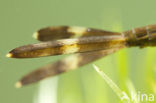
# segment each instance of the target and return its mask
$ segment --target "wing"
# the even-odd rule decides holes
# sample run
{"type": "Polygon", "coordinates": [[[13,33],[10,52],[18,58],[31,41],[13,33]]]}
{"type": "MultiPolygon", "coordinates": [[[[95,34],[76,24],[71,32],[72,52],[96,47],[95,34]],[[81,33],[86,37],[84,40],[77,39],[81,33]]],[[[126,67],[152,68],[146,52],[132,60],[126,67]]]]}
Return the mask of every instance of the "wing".
{"type": "Polygon", "coordinates": [[[111,32],[95,29],[90,28],[76,27],[60,26],[62,27],[50,27],[41,29],[35,33],[36,40],[37,39],[41,41],[47,41],[45,42],[23,46],[16,48],[9,52],[8,57],[21,58],[31,58],[45,56],[58,55],[62,54],[77,53],[88,52],[92,51],[103,50],[120,47],[121,45],[125,45],[125,38],[120,34],[122,33],[111,32]],[[76,37],[78,38],[73,38],[76,37]]]}
{"type": "Polygon", "coordinates": [[[48,77],[57,75],[62,73],[67,72],[71,70],[77,69],[79,67],[92,62],[109,54],[111,54],[125,47],[126,46],[122,46],[120,47],[111,49],[100,51],[85,53],[81,53],[72,55],[56,62],[51,64],[49,64],[40,68],[39,68],[36,70],[30,73],[25,76],[18,82],[17,82],[16,86],[19,87],[33,83],[34,83],[38,81],[48,77]]]}
{"type": "Polygon", "coordinates": [[[92,36],[79,38],[65,39],[50,41],[35,44],[31,44],[29,45],[23,46],[16,48],[9,52],[9,57],[18,58],[30,58],[46,56],[59,55],[63,54],[78,53],[89,52],[101,50],[106,50],[114,48],[117,48],[121,46],[125,46],[126,44],[125,38],[121,35],[111,35],[107,36],[92,36]]]}
{"type": "Polygon", "coordinates": [[[43,41],[57,40],[60,39],[75,38],[80,37],[95,36],[111,35],[120,35],[120,33],[107,31],[97,29],[89,28],[80,27],[72,26],[74,27],[64,26],[52,26],[54,27],[49,27],[43,28],[34,33],[33,37],[38,40],[43,41]]]}
{"type": "Polygon", "coordinates": [[[74,53],[79,53],[70,56],[51,64],[49,64],[36,70],[25,76],[17,83],[17,87],[18,87],[36,82],[50,76],[54,76],[68,71],[73,70],[79,67],[94,61],[98,59],[121,49],[125,47],[125,39],[121,34],[121,33],[110,32],[101,30],[77,27],[71,27],[63,26],[61,27],[52,27],[44,28],[40,30],[35,33],[35,38],[38,40],[43,41],[45,42],[34,44],[32,44],[16,48],[9,52],[8,57],[21,58],[28,58],[46,56],[63,54],[74,53]]]}

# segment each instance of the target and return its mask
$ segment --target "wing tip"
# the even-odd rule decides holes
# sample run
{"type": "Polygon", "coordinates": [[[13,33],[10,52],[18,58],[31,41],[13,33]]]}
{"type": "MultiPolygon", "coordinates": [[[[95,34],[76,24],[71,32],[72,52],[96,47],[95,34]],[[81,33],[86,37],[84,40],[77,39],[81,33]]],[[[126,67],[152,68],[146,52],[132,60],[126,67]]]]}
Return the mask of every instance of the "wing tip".
{"type": "Polygon", "coordinates": [[[11,58],[13,57],[13,54],[12,53],[8,53],[6,56],[6,57],[11,58]]]}
{"type": "Polygon", "coordinates": [[[17,88],[21,88],[22,87],[22,83],[20,81],[16,83],[15,86],[17,88]]]}
{"type": "Polygon", "coordinates": [[[40,33],[36,32],[34,33],[33,34],[33,38],[37,39],[38,41],[39,34],[40,33]]]}

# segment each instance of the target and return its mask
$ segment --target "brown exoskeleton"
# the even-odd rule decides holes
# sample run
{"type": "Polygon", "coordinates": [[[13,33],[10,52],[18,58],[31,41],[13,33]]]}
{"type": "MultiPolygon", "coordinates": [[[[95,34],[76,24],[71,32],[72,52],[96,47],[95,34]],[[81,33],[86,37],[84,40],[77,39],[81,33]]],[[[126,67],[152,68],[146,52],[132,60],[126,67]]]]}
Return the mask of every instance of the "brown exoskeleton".
{"type": "Polygon", "coordinates": [[[141,47],[139,48],[150,46],[156,46],[156,25],[148,25],[148,26],[137,28],[135,28],[131,30],[120,33],[101,30],[89,28],[77,27],[59,26],[61,27],[49,27],[41,29],[34,34],[34,37],[39,40],[44,42],[41,43],[33,44],[19,47],[14,49],[7,54],[7,57],[18,58],[32,58],[45,56],[60,55],[62,54],[77,53],[63,59],[52,64],[47,65],[40,68],[30,73],[22,78],[17,84],[18,87],[36,82],[50,76],[58,75],[58,74],[72,70],[89,63],[107,55],[115,52],[123,48],[128,47],[141,47]]]}

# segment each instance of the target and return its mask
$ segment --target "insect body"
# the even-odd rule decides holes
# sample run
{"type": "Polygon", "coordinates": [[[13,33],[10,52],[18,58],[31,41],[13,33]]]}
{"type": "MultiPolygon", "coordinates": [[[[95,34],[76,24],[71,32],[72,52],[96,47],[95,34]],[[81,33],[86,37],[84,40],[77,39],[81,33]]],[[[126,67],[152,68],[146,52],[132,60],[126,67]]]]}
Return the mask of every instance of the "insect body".
{"type": "Polygon", "coordinates": [[[137,46],[141,47],[152,46],[156,46],[156,25],[147,25],[149,26],[139,28],[135,28],[129,31],[123,32],[123,34],[126,38],[127,46],[137,46]]]}
{"type": "Polygon", "coordinates": [[[77,27],[70,27],[66,26],[56,27],[50,27],[41,29],[34,34],[34,37],[42,42],[40,43],[27,45],[16,48],[9,52],[8,57],[19,58],[32,58],[45,56],[60,55],[62,54],[77,53],[63,59],[52,64],[47,65],[40,68],[30,73],[22,78],[17,84],[18,87],[36,82],[50,76],[58,75],[58,74],[72,70],[89,63],[107,55],[115,52],[123,48],[128,47],[133,47],[137,46],[139,47],[156,46],[156,25],[149,25],[145,27],[135,28],[131,30],[120,33],[101,30],[89,28],[77,27]]]}

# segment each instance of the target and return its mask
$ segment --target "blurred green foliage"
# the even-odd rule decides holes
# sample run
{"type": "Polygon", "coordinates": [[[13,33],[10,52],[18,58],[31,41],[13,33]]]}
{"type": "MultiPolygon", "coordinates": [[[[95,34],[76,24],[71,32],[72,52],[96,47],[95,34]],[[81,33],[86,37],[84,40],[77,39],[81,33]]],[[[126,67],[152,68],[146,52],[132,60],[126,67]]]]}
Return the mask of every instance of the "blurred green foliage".
{"type": "MultiPolygon", "coordinates": [[[[43,92],[39,92],[42,85],[49,82],[49,81],[45,82],[38,83],[18,89],[14,88],[14,83],[22,76],[38,67],[62,58],[62,56],[45,57],[41,58],[33,59],[13,59],[5,58],[5,54],[6,54],[12,49],[19,46],[23,45],[38,42],[32,39],[31,34],[36,30],[42,27],[53,25],[73,25],[80,26],[97,28],[106,30],[117,31],[122,31],[132,29],[133,27],[137,27],[156,23],[156,11],[155,0],[115,0],[56,0],[0,0],[0,48],[0,56],[1,60],[0,65],[0,103],[32,103],[38,101],[33,99],[37,99],[38,95],[43,92]]],[[[106,73],[121,89],[127,93],[131,90],[141,91],[143,93],[151,94],[156,94],[156,85],[155,76],[156,68],[155,61],[156,53],[156,48],[145,48],[141,49],[137,48],[127,48],[129,49],[124,49],[116,53],[99,60],[94,63],[106,73]]],[[[57,103],[120,103],[121,101],[108,85],[105,82],[96,72],[91,65],[87,65],[76,70],[66,73],[55,78],[49,78],[50,81],[49,86],[52,88],[57,86],[57,89],[51,89],[54,91],[48,91],[55,94],[57,103]],[[57,78],[57,82],[53,83],[54,79],[57,78]]],[[[48,89],[45,85],[45,90],[48,89]]],[[[43,96],[39,96],[40,98],[43,96]]]]}

